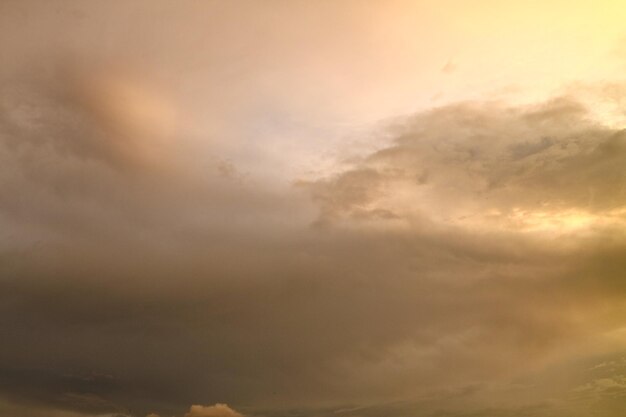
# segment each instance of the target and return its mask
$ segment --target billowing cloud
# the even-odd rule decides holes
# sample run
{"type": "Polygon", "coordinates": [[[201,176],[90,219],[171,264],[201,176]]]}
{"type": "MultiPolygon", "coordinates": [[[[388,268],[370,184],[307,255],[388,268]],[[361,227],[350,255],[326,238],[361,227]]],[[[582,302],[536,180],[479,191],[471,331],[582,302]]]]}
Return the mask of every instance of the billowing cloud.
{"type": "Polygon", "coordinates": [[[448,224],[485,225],[526,229],[550,228],[564,230],[597,221],[621,222],[624,214],[624,175],[621,168],[624,161],[626,134],[622,129],[610,128],[594,121],[583,105],[570,98],[557,98],[543,104],[520,107],[505,106],[501,103],[468,103],[443,107],[417,115],[398,124],[393,130],[393,143],[364,158],[348,170],[325,180],[305,183],[322,206],[320,222],[341,216],[358,217],[367,214],[390,219],[423,217],[448,224]]]}

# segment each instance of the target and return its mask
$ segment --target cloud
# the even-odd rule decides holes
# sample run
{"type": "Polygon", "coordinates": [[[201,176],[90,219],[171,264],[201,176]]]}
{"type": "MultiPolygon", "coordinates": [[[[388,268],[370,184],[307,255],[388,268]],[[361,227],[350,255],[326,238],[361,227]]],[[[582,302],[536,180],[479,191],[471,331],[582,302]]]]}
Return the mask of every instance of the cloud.
{"type": "Polygon", "coordinates": [[[231,408],[228,405],[219,403],[212,406],[192,405],[189,412],[185,414],[185,417],[241,417],[242,415],[231,408]]]}
{"type": "MultiPolygon", "coordinates": [[[[217,404],[211,406],[193,405],[191,406],[189,411],[183,417],[242,417],[242,415],[231,408],[226,404],[217,403],[217,404]]],[[[145,417],[160,417],[156,414],[152,413],[145,417]]]]}
{"type": "MultiPolygon", "coordinates": [[[[620,304],[624,288],[620,281],[625,243],[619,231],[621,196],[622,132],[592,120],[578,102],[562,98],[528,107],[509,107],[494,103],[465,103],[420,113],[391,128],[391,142],[343,172],[279,193],[220,175],[220,165],[201,181],[184,160],[173,160],[174,169],[138,166],[133,172],[106,162],[89,162],[77,153],[10,145],[12,136],[2,136],[6,159],[25,158],[6,168],[5,189],[29,191],[17,200],[7,200],[1,213],[16,237],[6,241],[0,271],[1,326],[12,334],[0,350],[0,388],[9,399],[90,413],[123,411],[133,415],[180,415],[184,406],[205,400],[254,405],[270,416],[304,406],[304,414],[319,414],[323,403],[373,410],[396,399],[425,414],[485,402],[495,391],[500,397],[500,410],[512,410],[542,401],[542,396],[526,389],[527,404],[502,393],[518,378],[531,378],[555,362],[613,349],[621,343],[612,339],[625,317],[620,304]],[[548,226],[582,214],[596,219],[561,236],[548,226]],[[310,191],[314,204],[302,202],[302,190],[310,191]],[[318,229],[309,227],[319,209],[318,229]]],[[[191,409],[189,414],[227,412],[224,405],[191,409]]]]}
{"type": "Polygon", "coordinates": [[[15,417],[93,417],[97,416],[102,417],[130,417],[128,414],[115,412],[111,413],[105,413],[99,412],[94,414],[87,412],[74,411],[59,409],[42,404],[31,404],[15,403],[7,401],[4,398],[0,400],[0,413],[3,415],[15,417]]]}
{"type": "MultiPolygon", "coordinates": [[[[626,241],[624,235],[626,136],[618,124],[598,118],[576,94],[524,105],[477,99],[414,113],[370,134],[377,149],[302,179],[284,177],[283,166],[263,160],[265,147],[292,163],[286,140],[267,145],[278,132],[260,130],[256,117],[302,116],[312,125],[326,119],[338,96],[352,97],[338,107],[361,106],[351,123],[384,101],[363,86],[380,81],[379,91],[387,90],[388,71],[360,74],[371,62],[404,63],[402,56],[387,62],[392,24],[379,25],[377,7],[354,15],[349,8],[324,6],[310,18],[310,6],[234,7],[135,5],[57,6],[45,1],[33,17],[29,5],[9,8],[17,22],[38,22],[12,28],[11,61],[0,70],[0,332],[0,393],[7,416],[182,415],[192,405],[186,417],[242,416],[219,400],[252,416],[409,416],[574,416],[599,406],[607,416],[621,415],[623,370],[586,372],[624,349],[626,241]],[[353,54],[373,44],[385,46],[372,54],[353,54]],[[266,177],[297,184],[289,189],[266,177]]],[[[409,98],[406,79],[392,85],[409,98]]],[[[477,64],[462,56],[464,73],[477,64]]],[[[294,139],[303,127],[294,121],[294,139]]]]}
{"type": "Polygon", "coordinates": [[[424,218],[449,224],[470,223],[525,228],[566,228],[596,221],[622,221],[625,179],[621,167],[626,157],[626,134],[620,128],[611,128],[594,121],[583,105],[571,98],[561,97],[544,103],[527,106],[512,107],[497,103],[461,103],[418,114],[398,124],[393,129],[391,144],[365,157],[351,169],[329,178],[307,183],[314,200],[319,202],[321,208],[320,221],[359,216],[363,211],[372,212],[382,211],[392,213],[391,224],[399,218],[424,218]]]}

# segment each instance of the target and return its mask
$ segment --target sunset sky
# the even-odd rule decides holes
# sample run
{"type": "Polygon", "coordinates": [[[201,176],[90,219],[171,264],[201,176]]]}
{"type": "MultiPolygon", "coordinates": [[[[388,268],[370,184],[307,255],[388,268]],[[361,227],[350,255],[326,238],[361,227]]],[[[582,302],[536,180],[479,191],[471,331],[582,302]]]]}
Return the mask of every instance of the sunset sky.
{"type": "Polygon", "coordinates": [[[130,1],[0,0],[0,417],[622,417],[626,408],[626,0],[566,1],[453,0],[393,1],[308,0],[130,1]]]}

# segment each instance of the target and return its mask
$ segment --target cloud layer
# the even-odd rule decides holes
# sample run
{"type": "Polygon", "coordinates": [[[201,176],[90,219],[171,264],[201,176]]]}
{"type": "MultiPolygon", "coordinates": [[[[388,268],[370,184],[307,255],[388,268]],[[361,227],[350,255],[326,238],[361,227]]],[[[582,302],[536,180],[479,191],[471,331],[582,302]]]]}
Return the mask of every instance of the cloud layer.
{"type": "Polygon", "coordinates": [[[556,362],[611,353],[621,342],[623,284],[621,278],[624,243],[622,234],[623,132],[590,120],[583,107],[568,99],[523,108],[481,103],[453,105],[413,116],[389,129],[390,145],[353,163],[352,167],[329,178],[306,182],[279,196],[220,175],[203,184],[173,159],[162,166],[135,161],[130,167],[117,164],[105,149],[91,158],[56,145],[60,142],[84,140],[68,125],[80,115],[73,105],[63,109],[73,116],[54,120],[64,134],[40,136],[37,143],[26,141],[28,127],[8,123],[13,133],[2,138],[7,174],[3,187],[21,190],[19,199],[5,200],[3,221],[15,230],[16,239],[5,240],[2,287],[3,328],[11,336],[2,348],[2,388],[8,398],[88,411],[144,412],[154,408],[174,413],[187,403],[225,400],[268,409],[332,403],[353,404],[425,399],[417,407],[439,407],[437,401],[478,401],[490,391],[506,390],[516,380],[556,362]],[[310,191],[320,213],[318,220],[302,201],[302,191],[310,191]],[[304,211],[287,222],[279,220],[293,209],[304,211]],[[569,215],[586,216],[568,228],[569,215]]]}
{"type": "MultiPolygon", "coordinates": [[[[311,137],[337,132],[323,121],[344,115],[353,104],[357,124],[376,108],[381,119],[394,109],[384,87],[404,94],[412,68],[406,55],[380,46],[394,44],[401,51],[422,49],[409,42],[401,7],[361,8],[322,6],[309,18],[310,7],[304,4],[234,10],[229,6],[187,4],[179,9],[161,2],[153,9],[138,1],[120,14],[119,6],[80,6],[70,2],[9,4],[4,15],[12,41],[0,36],[12,63],[0,72],[0,414],[20,417],[133,416],[237,417],[246,416],[513,416],[538,417],[619,416],[624,405],[625,237],[626,134],[618,121],[597,114],[602,105],[624,111],[619,81],[604,95],[605,84],[522,104],[491,96],[445,104],[397,117],[366,131],[368,147],[340,145],[322,166],[309,170],[310,155],[337,143],[306,143],[311,137]],[[381,61],[402,67],[364,71],[346,84],[332,74],[353,74],[366,63],[381,61]],[[51,35],[46,47],[15,22],[36,22],[40,32],[51,35]],[[380,86],[371,96],[361,91],[359,82],[380,86]],[[59,29],[60,22],[75,22],[70,32],[59,29]],[[305,138],[293,146],[282,135],[305,138]],[[169,23],[158,43],[163,18],[169,23]],[[315,36],[324,21],[328,31],[315,36]]],[[[453,77],[473,64],[427,52],[437,77],[453,77]],[[440,75],[442,64],[459,61],[455,71],[440,75]]]]}

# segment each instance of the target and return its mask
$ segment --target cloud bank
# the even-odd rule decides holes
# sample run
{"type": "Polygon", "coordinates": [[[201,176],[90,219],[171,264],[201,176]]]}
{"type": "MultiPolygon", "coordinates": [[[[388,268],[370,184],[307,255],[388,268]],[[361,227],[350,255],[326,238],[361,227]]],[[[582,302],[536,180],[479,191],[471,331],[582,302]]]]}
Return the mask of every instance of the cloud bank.
{"type": "MultiPolygon", "coordinates": [[[[61,133],[36,136],[40,142],[27,141],[29,127],[7,122],[12,134],[3,136],[4,179],[4,200],[2,218],[14,235],[4,240],[2,293],[3,327],[9,336],[2,348],[2,390],[9,399],[87,411],[140,412],[158,408],[171,413],[200,399],[233,401],[268,409],[332,403],[355,404],[423,399],[414,407],[436,410],[440,401],[478,401],[492,391],[508,390],[516,380],[564,361],[609,354],[621,343],[623,235],[624,132],[591,120],[581,104],[561,97],[540,105],[509,107],[492,103],[465,103],[414,115],[388,129],[391,144],[353,163],[352,167],[330,177],[301,183],[281,196],[217,175],[206,183],[172,159],[160,165],[113,160],[106,149],[87,157],[58,144],[84,141],[71,126],[80,116],[79,110],[60,101],[55,107],[72,115],[54,120],[61,133]],[[300,223],[280,221],[294,207],[303,210],[300,223]],[[309,191],[319,216],[301,200],[309,191]]],[[[46,126],[47,109],[40,114],[46,126]]]]}

